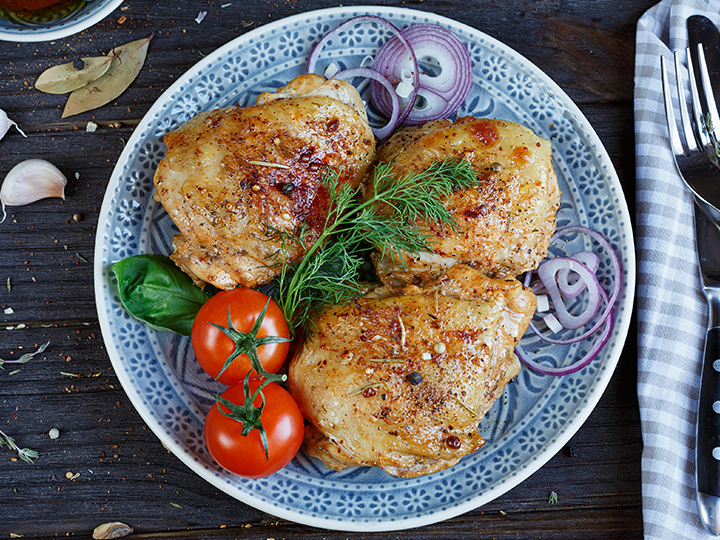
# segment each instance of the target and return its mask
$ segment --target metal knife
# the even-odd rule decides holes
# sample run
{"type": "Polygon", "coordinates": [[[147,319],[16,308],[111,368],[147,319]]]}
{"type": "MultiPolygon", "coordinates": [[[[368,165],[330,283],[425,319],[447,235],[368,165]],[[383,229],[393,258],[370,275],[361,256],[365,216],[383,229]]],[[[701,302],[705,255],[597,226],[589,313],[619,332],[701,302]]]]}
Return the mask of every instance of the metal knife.
{"type": "MultiPolygon", "coordinates": [[[[708,321],[703,359],[696,431],[696,481],[699,515],[705,529],[712,535],[720,536],[720,229],[717,222],[707,217],[714,212],[701,209],[707,204],[698,199],[694,207],[695,231],[702,288],[709,304],[708,321]]],[[[687,21],[688,34],[693,62],[697,65],[697,45],[702,43],[716,99],[720,104],[720,33],[711,20],[701,16],[690,16],[687,21]]]]}
{"type": "Polygon", "coordinates": [[[707,298],[709,307],[708,323],[702,367],[701,384],[697,420],[696,443],[696,475],[697,497],[700,518],[706,530],[713,535],[720,535],[720,228],[696,204],[694,210],[697,251],[703,292],[707,298]]]}

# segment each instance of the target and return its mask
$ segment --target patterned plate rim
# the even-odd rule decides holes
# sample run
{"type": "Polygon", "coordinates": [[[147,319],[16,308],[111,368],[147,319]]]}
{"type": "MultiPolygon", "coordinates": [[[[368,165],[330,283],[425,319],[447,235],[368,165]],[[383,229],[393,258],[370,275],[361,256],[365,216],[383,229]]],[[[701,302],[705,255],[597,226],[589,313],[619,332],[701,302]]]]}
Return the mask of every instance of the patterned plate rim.
{"type": "Polygon", "coordinates": [[[351,531],[388,531],[412,528],[439,522],[462,514],[485,504],[505,493],[526,479],[551,459],[579,429],[597,405],[613,374],[623,348],[629,328],[635,287],[635,265],[633,237],[629,212],[617,174],[601,141],[580,110],[557,84],[531,62],[501,42],[474,28],[443,16],[417,10],[376,6],[352,6],[325,9],[294,15],[268,24],[242,35],[216,50],[191,68],[162,94],[148,111],[129,140],[113,171],[101,209],[96,241],[94,270],[96,302],[101,329],[106,342],[106,348],[123,388],[136,409],[158,438],[182,461],[195,472],[214,486],[240,501],[269,514],[303,524],[328,529],[351,531]],[[281,27],[309,17],[321,17],[340,21],[357,13],[370,13],[382,16],[401,16],[431,19],[440,24],[459,28],[469,36],[479,35],[489,44],[520,63],[554,93],[554,98],[573,114],[603,165],[613,187],[620,195],[617,204],[622,215],[620,221],[625,253],[623,295],[617,300],[625,317],[618,317],[613,334],[618,336],[616,347],[610,351],[596,382],[583,399],[583,405],[563,428],[558,435],[518,469],[509,474],[505,481],[475,497],[455,505],[447,505],[442,511],[431,511],[424,515],[407,519],[347,520],[334,517],[314,517],[299,512],[281,508],[238,490],[217,478],[212,471],[202,467],[174,440],[167,437],[150,410],[146,410],[139,395],[134,392],[119,355],[112,340],[104,290],[106,270],[103,265],[103,231],[106,226],[105,218],[109,213],[113,196],[124,166],[145,127],[162,107],[165,100],[222,55],[248,40],[266,33],[273,33],[281,27]]]}

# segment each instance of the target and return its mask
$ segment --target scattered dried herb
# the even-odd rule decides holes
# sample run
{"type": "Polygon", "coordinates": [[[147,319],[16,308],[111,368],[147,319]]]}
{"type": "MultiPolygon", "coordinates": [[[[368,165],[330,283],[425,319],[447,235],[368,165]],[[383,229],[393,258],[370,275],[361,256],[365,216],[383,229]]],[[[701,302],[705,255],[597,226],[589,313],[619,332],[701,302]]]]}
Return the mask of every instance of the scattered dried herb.
{"type": "Polygon", "coordinates": [[[556,504],[558,501],[558,496],[556,492],[555,491],[551,491],[548,500],[548,504],[556,504]]]}
{"type": "Polygon", "coordinates": [[[456,401],[474,417],[479,418],[478,414],[473,408],[466,404],[466,403],[456,396],[454,396],[456,401]]]}
{"type": "Polygon", "coordinates": [[[284,169],[290,169],[291,167],[287,165],[275,163],[251,160],[252,161],[248,161],[248,163],[253,165],[260,166],[272,167],[284,169]]]}
{"type": "Polygon", "coordinates": [[[380,387],[382,386],[382,383],[378,382],[376,383],[372,383],[370,384],[357,389],[349,394],[348,393],[348,397],[352,397],[361,394],[367,390],[380,387]]]}
{"type": "Polygon", "coordinates": [[[24,461],[29,463],[33,463],[33,460],[38,458],[40,454],[36,451],[28,448],[19,448],[15,443],[14,439],[6,434],[0,430],[0,447],[5,446],[17,452],[18,457],[24,461]]]}
{"type": "Polygon", "coordinates": [[[0,358],[0,369],[4,369],[4,364],[9,363],[24,364],[30,361],[35,355],[40,354],[45,351],[50,342],[48,341],[34,352],[28,353],[23,354],[20,358],[12,360],[5,360],[0,358]]]}

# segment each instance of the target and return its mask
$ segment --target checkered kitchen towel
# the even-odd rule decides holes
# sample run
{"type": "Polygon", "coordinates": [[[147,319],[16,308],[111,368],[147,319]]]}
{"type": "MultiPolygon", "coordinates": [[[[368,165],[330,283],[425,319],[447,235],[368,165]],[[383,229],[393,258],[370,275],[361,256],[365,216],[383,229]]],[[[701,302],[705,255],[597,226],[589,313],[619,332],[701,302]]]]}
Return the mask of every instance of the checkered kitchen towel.
{"type": "Polygon", "coordinates": [[[643,440],[642,477],[644,530],[646,539],[698,540],[715,538],[705,532],[698,518],[695,496],[694,463],[695,423],[707,305],[699,289],[699,276],[696,260],[691,198],[675,168],[667,137],[660,77],[659,56],[664,55],[671,61],[667,66],[672,70],[672,51],[685,49],[687,42],[686,18],[694,14],[703,14],[720,24],[720,0],[663,0],[643,15],[637,24],[634,105],[636,146],[636,225],[638,264],[637,308],[638,326],[638,392],[643,440]]]}

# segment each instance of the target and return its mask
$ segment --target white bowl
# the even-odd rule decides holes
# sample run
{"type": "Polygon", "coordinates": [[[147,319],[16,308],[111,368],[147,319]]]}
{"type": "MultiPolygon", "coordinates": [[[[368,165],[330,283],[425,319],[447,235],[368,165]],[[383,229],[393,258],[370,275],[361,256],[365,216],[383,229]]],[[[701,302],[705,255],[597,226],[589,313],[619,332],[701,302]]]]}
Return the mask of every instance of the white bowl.
{"type": "Polygon", "coordinates": [[[0,7],[0,41],[21,42],[34,42],[55,40],[75,34],[90,27],[105,18],[122,4],[123,0],[87,0],[85,4],[58,18],[44,22],[40,20],[31,22],[10,16],[9,11],[0,7]]]}

